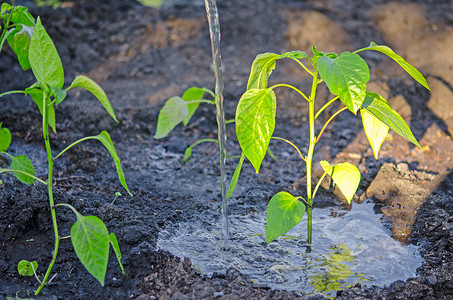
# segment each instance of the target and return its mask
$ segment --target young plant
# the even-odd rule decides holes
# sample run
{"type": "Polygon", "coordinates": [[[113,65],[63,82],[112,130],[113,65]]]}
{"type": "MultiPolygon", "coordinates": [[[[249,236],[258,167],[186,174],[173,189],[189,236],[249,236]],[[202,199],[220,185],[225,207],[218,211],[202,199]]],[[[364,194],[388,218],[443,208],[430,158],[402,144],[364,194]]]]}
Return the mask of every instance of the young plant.
{"type": "Polygon", "coordinates": [[[339,113],[348,110],[355,115],[360,111],[365,132],[377,160],[379,149],[390,128],[404,138],[421,147],[408,126],[397,112],[392,109],[387,101],[379,95],[366,89],[370,77],[368,65],[357,53],[369,50],[381,52],[395,61],[417,81],[429,90],[429,86],[422,74],[389,48],[372,42],[369,46],[351,53],[345,52],[341,54],[320,52],[313,46],[313,57],[302,51],[295,51],[282,54],[266,53],[257,55],[253,63],[246,91],[242,96],[236,109],[236,133],[243,152],[258,173],[271,139],[284,141],[295,148],[306,165],[306,197],[296,197],[286,192],[280,192],[271,198],[267,208],[266,241],[269,243],[287,232],[300,222],[306,210],[308,219],[307,238],[308,244],[312,245],[312,209],[315,196],[320,184],[326,175],[330,176],[346,199],[350,203],[358,187],[361,175],[357,167],[347,162],[332,165],[324,160],[320,162],[324,172],[314,187],[312,180],[312,163],[315,147],[327,126],[339,113]],[[309,145],[307,154],[303,155],[297,146],[283,138],[273,136],[276,112],[276,96],[273,89],[284,87],[295,90],[308,105],[309,145]],[[287,84],[279,84],[268,87],[268,79],[276,65],[276,60],[288,58],[294,61],[312,77],[311,94],[307,95],[295,87],[287,84]],[[339,99],[344,105],[328,119],[319,132],[315,133],[315,122],[323,111],[339,99]],[[317,86],[324,82],[334,97],[317,111],[315,109],[317,86]],[[311,64],[309,69],[301,60],[306,60],[311,64]]]}
{"type": "Polygon", "coordinates": [[[35,20],[28,12],[26,7],[14,6],[4,3],[1,7],[1,13],[0,18],[3,22],[0,43],[0,50],[6,40],[16,54],[20,64],[24,70],[31,69],[37,82],[24,90],[11,91],[0,94],[0,98],[9,94],[20,94],[29,95],[38,107],[42,116],[42,125],[43,137],[47,156],[48,168],[47,180],[36,177],[32,162],[24,155],[14,156],[6,152],[11,142],[11,134],[9,130],[0,126],[0,154],[8,157],[12,160],[9,168],[0,168],[0,173],[12,172],[18,180],[26,184],[32,184],[36,181],[47,186],[51,216],[55,237],[55,241],[52,259],[42,280],[37,275],[38,263],[24,260],[19,263],[18,270],[21,275],[28,276],[35,275],[40,284],[35,293],[37,296],[44,286],[50,282],[49,278],[57,257],[60,240],[70,237],[76,253],[78,257],[87,270],[103,285],[106,273],[110,244],[116,254],[119,263],[124,275],[124,270],[121,261],[121,255],[117,239],[113,233],[109,233],[104,223],[97,216],[83,216],[71,205],[64,203],[55,204],[53,193],[53,166],[55,160],[72,147],[83,141],[94,139],[100,141],[107,149],[114,161],[120,182],[129,194],[131,194],[126,183],[120,160],[109,134],[105,130],[96,136],[85,137],[71,144],[57,155],[53,155],[50,142],[49,127],[56,133],[55,109],[66,97],[66,93],[73,88],[83,88],[91,92],[101,103],[113,119],[118,122],[113,109],[105,93],[99,85],[86,76],[77,76],[69,87],[63,90],[64,78],[64,73],[61,61],[54,44],[43,26],[39,17],[35,20]],[[56,207],[67,207],[75,213],[77,220],[72,227],[70,236],[62,237],[59,232],[56,215],[56,207]]]}
{"type": "MultiPolygon", "coordinates": [[[[178,124],[182,123],[186,127],[196,111],[200,103],[206,103],[215,105],[215,100],[204,99],[206,92],[215,99],[215,93],[212,91],[206,88],[191,87],[185,91],[181,97],[177,96],[174,96],[167,100],[165,104],[159,113],[158,120],[154,137],[156,139],[165,138],[178,124]]],[[[233,175],[226,195],[227,199],[231,196],[236,186],[245,157],[244,155],[241,155],[238,165],[233,175]]],[[[185,149],[184,162],[188,162],[192,154],[192,149],[199,144],[205,142],[213,142],[219,144],[218,139],[208,138],[197,140],[197,141],[185,149]]],[[[234,123],[234,120],[227,120],[225,124],[234,123]]]]}

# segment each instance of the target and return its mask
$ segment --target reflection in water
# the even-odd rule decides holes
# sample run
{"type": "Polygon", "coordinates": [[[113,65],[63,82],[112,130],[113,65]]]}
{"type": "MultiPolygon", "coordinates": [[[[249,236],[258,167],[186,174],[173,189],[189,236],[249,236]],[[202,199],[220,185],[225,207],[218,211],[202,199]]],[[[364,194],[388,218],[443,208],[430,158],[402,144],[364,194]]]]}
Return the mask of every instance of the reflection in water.
{"type": "Polygon", "coordinates": [[[349,286],[347,278],[353,275],[363,281],[367,281],[367,280],[364,274],[355,274],[349,266],[344,262],[354,262],[354,257],[347,245],[344,243],[341,245],[334,245],[330,247],[330,251],[326,254],[324,258],[316,258],[313,265],[309,263],[309,267],[314,269],[313,275],[310,276],[309,282],[314,288],[315,292],[323,294],[326,296],[336,296],[333,292],[344,289],[349,286]]]}
{"type": "Polygon", "coordinates": [[[163,3],[164,0],[138,0],[140,3],[146,6],[156,8],[160,7],[163,3]]]}
{"type": "Polygon", "coordinates": [[[206,211],[192,217],[189,221],[169,226],[159,234],[157,246],[178,256],[190,258],[194,267],[209,275],[215,272],[224,272],[232,266],[258,284],[273,288],[294,291],[303,295],[323,294],[328,297],[334,297],[337,290],[360,283],[381,286],[400,280],[405,280],[416,275],[416,269],[422,264],[423,260],[414,245],[405,246],[391,238],[391,231],[380,222],[381,215],[374,214],[374,203],[363,203],[359,205],[353,205],[350,211],[337,208],[319,208],[314,210],[313,227],[314,245],[309,253],[304,246],[306,239],[304,226],[298,225],[285,235],[267,245],[265,241],[265,212],[250,215],[230,214],[230,228],[231,234],[229,251],[222,251],[221,227],[218,221],[217,210],[206,211]]]}

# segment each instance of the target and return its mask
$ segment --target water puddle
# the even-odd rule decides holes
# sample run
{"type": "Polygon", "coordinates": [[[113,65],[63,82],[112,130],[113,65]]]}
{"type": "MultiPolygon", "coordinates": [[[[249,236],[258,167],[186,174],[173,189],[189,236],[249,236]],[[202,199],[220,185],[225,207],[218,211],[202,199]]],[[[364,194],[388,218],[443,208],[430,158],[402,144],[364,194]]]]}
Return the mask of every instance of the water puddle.
{"type": "Polygon", "coordinates": [[[158,247],[182,258],[189,257],[193,263],[193,267],[209,275],[215,272],[224,272],[232,266],[259,285],[264,285],[276,289],[290,290],[305,295],[312,295],[320,293],[328,297],[334,297],[337,291],[356,284],[384,286],[398,280],[405,280],[416,275],[416,269],[421,265],[423,260],[414,245],[404,245],[390,237],[391,231],[380,222],[381,215],[374,214],[373,203],[354,204],[350,211],[333,208],[313,209],[313,228],[314,245],[310,254],[304,246],[306,225],[303,221],[285,236],[266,246],[265,239],[265,214],[230,216],[230,251],[222,251],[221,222],[208,222],[218,215],[217,211],[206,212],[196,220],[169,226],[159,235],[158,247]]]}

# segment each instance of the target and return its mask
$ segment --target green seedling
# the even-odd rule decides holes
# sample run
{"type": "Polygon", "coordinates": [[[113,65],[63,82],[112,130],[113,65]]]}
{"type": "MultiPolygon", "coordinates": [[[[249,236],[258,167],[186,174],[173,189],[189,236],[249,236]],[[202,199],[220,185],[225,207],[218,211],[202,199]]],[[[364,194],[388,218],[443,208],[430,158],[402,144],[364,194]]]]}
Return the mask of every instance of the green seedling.
{"type": "Polygon", "coordinates": [[[421,147],[408,126],[397,112],[391,108],[388,102],[380,95],[367,90],[367,86],[370,76],[368,65],[358,53],[369,50],[381,52],[395,61],[417,81],[429,90],[428,84],[422,74],[389,48],[372,42],[369,46],[351,53],[345,52],[341,54],[320,52],[313,46],[313,57],[302,51],[295,51],[282,54],[268,53],[260,54],[254,59],[246,91],[242,96],[237,107],[235,120],[237,137],[243,152],[258,173],[271,139],[279,140],[287,143],[296,149],[300,157],[306,164],[306,197],[296,197],[286,192],[280,192],[270,199],[267,209],[266,240],[269,243],[287,232],[300,222],[306,210],[308,219],[307,238],[308,245],[312,245],[312,208],[316,193],[324,177],[328,175],[339,189],[349,204],[358,188],[361,176],[357,167],[347,162],[332,165],[324,160],[320,162],[324,172],[315,187],[312,182],[312,163],[315,147],[329,123],[341,112],[348,110],[355,115],[360,111],[364,130],[377,160],[379,150],[390,128],[404,138],[421,147]],[[283,138],[273,136],[276,120],[276,96],[273,90],[283,87],[295,90],[308,105],[309,144],[308,153],[304,155],[295,144],[283,138]],[[295,87],[287,84],[279,84],[268,87],[268,79],[276,65],[276,60],[288,58],[294,61],[312,77],[311,93],[307,95],[295,87]],[[344,105],[327,120],[318,133],[315,132],[315,122],[323,111],[339,99],[344,105]],[[334,97],[317,111],[315,109],[317,86],[324,82],[334,97]],[[310,68],[304,64],[303,60],[309,61],[310,68]]]}
{"type": "MultiPolygon", "coordinates": [[[[215,100],[206,99],[204,98],[206,93],[215,99],[215,93],[212,91],[206,88],[191,87],[185,91],[181,97],[175,96],[168,99],[159,113],[158,120],[154,137],[156,139],[166,138],[175,127],[181,123],[186,127],[199,106],[200,103],[206,103],[215,105],[215,100]]],[[[227,198],[229,198],[233,192],[236,186],[240,173],[245,156],[241,156],[238,165],[234,173],[227,192],[227,198]]],[[[201,143],[207,142],[211,142],[219,144],[218,139],[209,138],[206,138],[195,141],[193,144],[186,148],[184,155],[184,162],[189,162],[194,147],[201,143]]],[[[227,120],[225,124],[234,123],[234,120],[227,120]]]]}
{"type": "Polygon", "coordinates": [[[119,157],[109,134],[105,130],[96,136],[86,137],[74,142],[63,150],[58,155],[53,156],[50,142],[49,127],[56,133],[55,108],[65,100],[67,92],[74,88],[84,88],[93,94],[101,103],[113,119],[118,122],[113,109],[105,93],[99,85],[86,76],[77,76],[68,88],[63,89],[64,79],[64,72],[60,58],[54,44],[43,26],[39,17],[35,20],[28,12],[26,7],[14,6],[4,3],[1,7],[0,19],[2,23],[0,41],[0,50],[6,40],[17,57],[24,71],[31,68],[37,82],[24,90],[11,91],[0,94],[0,98],[10,94],[22,94],[30,96],[38,107],[42,116],[42,128],[45,147],[47,155],[48,168],[47,181],[37,177],[31,161],[24,155],[13,156],[7,152],[11,142],[11,134],[9,130],[0,126],[0,154],[9,158],[11,163],[9,168],[0,168],[0,174],[12,172],[20,182],[30,185],[36,181],[47,186],[51,216],[55,238],[55,242],[52,259],[42,280],[40,280],[37,273],[38,265],[37,261],[29,262],[24,260],[19,263],[18,268],[19,273],[24,276],[35,276],[40,283],[36,295],[50,282],[49,278],[57,257],[60,241],[70,237],[74,248],[78,257],[87,270],[103,285],[106,272],[110,246],[111,244],[124,275],[124,271],[121,261],[121,255],[117,239],[113,233],[109,233],[104,223],[97,216],[83,216],[71,205],[63,203],[55,204],[53,193],[53,167],[54,161],[71,148],[81,142],[88,140],[98,140],[104,145],[112,157],[121,183],[128,193],[131,194],[127,186],[119,157]],[[56,207],[67,207],[75,213],[77,220],[73,226],[69,237],[62,237],[59,232],[56,215],[56,207]]]}

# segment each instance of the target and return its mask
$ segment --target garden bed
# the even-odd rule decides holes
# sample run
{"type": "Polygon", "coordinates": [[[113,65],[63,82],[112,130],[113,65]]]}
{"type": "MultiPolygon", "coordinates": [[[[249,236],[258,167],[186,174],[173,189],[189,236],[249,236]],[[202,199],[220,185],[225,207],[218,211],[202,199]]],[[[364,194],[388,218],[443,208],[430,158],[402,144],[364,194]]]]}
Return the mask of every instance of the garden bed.
{"type": "MultiPolygon", "coordinates": [[[[204,6],[201,1],[156,9],[145,7],[134,1],[112,0],[64,1],[60,9],[40,8],[29,2],[31,13],[41,19],[61,55],[68,85],[78,74],[88,74],[104,88],[117,114],[119,124],[115,123],[92,96],[85,92],[71,91],[67,99],[57,107],[57,136],[51,136],[52,147],[58,152],[82,136],[98,134],[100,130],[108,130],[121,158],[129,187],[134,196],[127,196],[117,178],[113,161],[101,144],[93,141],[76,147],[67,153],[55,166],[55,201],[69,203],[85,215],[97,215],[118,238],[127,275],[123,277],[112,252],[104,288],[89,274],[78,260],[69,240],[63,240],[54,271],[58,276],[41,293],[41,299],[211,299],[295,299],[302,296],[290,291],[277,291],[252,282],[235,269],[207,276],[192,267],[189,259],[180,260],[169,253],[157,249],[158,234],[168,226],[192,219],[207,210],[217,210],[220,205],[218,150],[214,143],[204,143],[194,148],[192,160],[183,164],[184,149],[201,137],[216,138],[217,124],[212,106],[202,105],[187,127],[178,127],[165,139],[153,140],[158,113],[165,100],[192,86],[214,88],[210,43],[204,6]],[[117,191],[124,194],[111,205],[117,191]]],[[[261,52],[309,51],[314,43],[320,50],[342,52],[367,46],[370,41],[388,45],[425,74],[432,91],[428,92],[401,71],[397,65],[381,54],[368,54],[364,56],[371,68],[372,86],[384,95],[409,124],[424,150],[416,148],[393,132],[382,145],[379,160],[375,160],[358,118],[346,113],[335,120],[336,131],[326,130],[315,160],[348,161],[359,167],[363,177],[352,206],[371,199],[395,239],[403,243],[417,244],[425,261],[414,278],[395,282],[385,287],[363,287],[359,284],[337,293],[338,299],[389,298],[414,298],[451,299],[453,292],[453,141],[453,57],[451,51],[453,44],[453,5],[448,1],[389,2],[385,1],[322,1],[220,0],[219,4],[225,84],[225,106],[227,119],[233,118],[237,102],[245,89],[252,61],[261,52]]],[[[39,261],[38,275],[42,275],[51,258],[54,237],[45,187],[38,185],[26,186],[10,176],[2,176],[0,190],[0,297],[31,297],[38,285],[33,277],[21,277],[17,272],[17,263],[23,259],[39,261]]],[[[271,196],[282,190],[303,194],[304,165],[292,148],[276,143],[270,145],[278,160],[266,158],[259,175],[246,161],[238,186],[231,199],[232,212],[251,207],[265,207],[271,196]]],[[[25,154],[32,159],[38,178],[46,175],[46,167],[39,112],[31,99],[20,96],[0,98],[0,121],[11,130],[13,141],[10,151],[13,155],[25,154]]],[[[308,128],[302,123],[307,107],[296,95],[288,92],[279,96],[277,136],[290,137],[299,145],[306,145],[308,128]]],[[[25,88],[33,83],[31,71],[23,73],[10,49],[1,53],[0,75],[1,91],[25,88]]],[[[272,78],[276,82],[286,81],[303,89],[310,88],[310,81],[297,72],[291,62],[282,61],[272,78]]],[[[336,191],[322,189],[316,201],[319,207],[344,205],[336,196],[336,191]]],[[[71,211],[59,207],[58,220],[63,235],[68,235],[75,218],[71,211]]],[[[233,126],[228,124],[228,154],[240,154],[233,126]]],[[[227,166],[229,179],[237,163],[229,159],[227,166]]]]}

